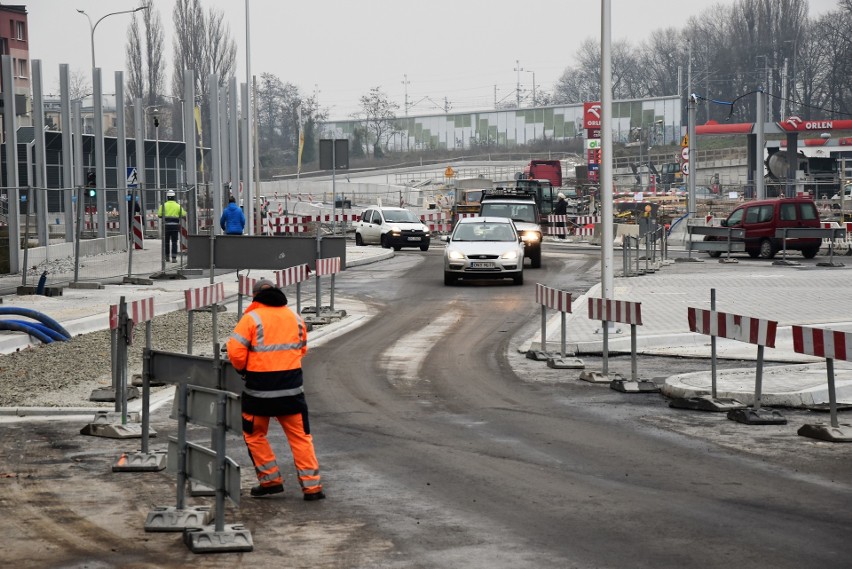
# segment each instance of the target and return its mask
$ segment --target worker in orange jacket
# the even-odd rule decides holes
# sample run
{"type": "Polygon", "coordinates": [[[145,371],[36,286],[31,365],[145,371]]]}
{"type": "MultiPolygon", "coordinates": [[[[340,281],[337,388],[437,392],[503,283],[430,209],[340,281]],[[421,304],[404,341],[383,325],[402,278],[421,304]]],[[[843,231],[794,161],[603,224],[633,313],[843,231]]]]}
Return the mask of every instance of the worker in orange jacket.
{"type": "Polygon", "coordinates": [[[288,308],[286,296],[268,280],[262,278],[253,287],[253,300],[236,326],[227,344],[228,356],[235,369],[245,378],[245,386],[241,397],[244,438],[260,484],[251,489],[251,497],[260,497],[283,492],[283,479],[267,436],[270,418],[274,417],[281,425],[287,437],[293,456],[304,499],[309,501],[325,499],[310,430],[307,406],[303,389],[302,358],[307,351],[307,332],[303,320],[293,311],[288,308]]]}

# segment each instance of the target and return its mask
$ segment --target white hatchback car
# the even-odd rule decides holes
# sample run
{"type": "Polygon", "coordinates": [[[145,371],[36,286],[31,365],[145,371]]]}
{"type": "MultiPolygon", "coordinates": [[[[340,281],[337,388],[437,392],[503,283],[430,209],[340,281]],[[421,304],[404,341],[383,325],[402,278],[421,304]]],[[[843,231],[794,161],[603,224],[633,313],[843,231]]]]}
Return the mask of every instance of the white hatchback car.
{"type": "Polygon", "coordinates": [[[355,223],[355,239],[356,245],[378,244],[385,248],[393,247],[397,251],[404,247],[418,247],[423,251],[427,251],[430,244],[431,232],[412,211],[403,208],[395,207],[375,207],[365,210],[361,215],[359,221],[355,223]]]}
{"type": "Polygon", "coordinates": [[[472,217],[459,220],[450,236],[446,238],[447,244],[444,256],[444,285],[454,285],[458,279],[496,279],[511,278],[516,285],[523,285],[524,245],[511,219],[491,217],[472,217]]]}

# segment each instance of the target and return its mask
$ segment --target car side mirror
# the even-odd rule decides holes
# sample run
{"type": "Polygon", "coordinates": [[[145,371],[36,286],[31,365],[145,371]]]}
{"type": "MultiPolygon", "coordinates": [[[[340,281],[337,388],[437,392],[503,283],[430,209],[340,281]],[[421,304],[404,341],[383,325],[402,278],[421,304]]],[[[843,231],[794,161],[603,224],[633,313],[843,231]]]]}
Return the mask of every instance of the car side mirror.
{"type": "Polygon", "coordinates": [[[723,227],[727,227],[728,225],[728,221],[727,219],[723,219],[721,222],[721,226],[723,227]]]}
{"type": "Polygon", "coordinates": [[[439,237],[440,241],[446,242],[449,242],[449,236],[447,235],[442,235],[439,237]]]}

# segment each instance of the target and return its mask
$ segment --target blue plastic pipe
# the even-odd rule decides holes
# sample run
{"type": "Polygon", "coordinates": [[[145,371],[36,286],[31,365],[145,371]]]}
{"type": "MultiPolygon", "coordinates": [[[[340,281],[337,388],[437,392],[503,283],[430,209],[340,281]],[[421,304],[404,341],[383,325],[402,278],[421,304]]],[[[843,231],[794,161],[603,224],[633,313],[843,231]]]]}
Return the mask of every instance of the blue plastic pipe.
{"type": "Polygon", "coordinates": [[[48,316],[35,310],[25,308],[0,306],[0,315],[13,315],[24,316],[36,320],[50,328],[58,332],[66,337],[66,339],[70,339],[71,337],[67,330],[56,321],[48,316]]]}

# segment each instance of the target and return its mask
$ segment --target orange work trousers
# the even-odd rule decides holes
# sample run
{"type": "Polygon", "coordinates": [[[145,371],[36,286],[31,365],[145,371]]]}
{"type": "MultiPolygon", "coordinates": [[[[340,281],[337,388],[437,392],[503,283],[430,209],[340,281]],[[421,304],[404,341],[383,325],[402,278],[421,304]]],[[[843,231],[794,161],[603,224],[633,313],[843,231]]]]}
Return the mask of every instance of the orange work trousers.
{"type": "MultiPolygon", "coordinates": [[[[294,460],[300,485],[304,494],[316,493],[322,490],[318,462],[316,458],[311,434],[305,433],[302,414],[292,414],[274,417],[281,425],[288,440],[294,460]]],[[[243,413],[243,435],[260,484],[264,486],[283,484],[283,479],[274,454],[267,438],[268,429],[271,417],[243,413]]]]}

